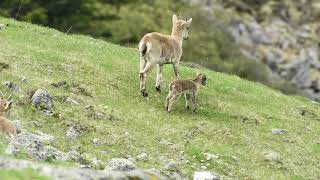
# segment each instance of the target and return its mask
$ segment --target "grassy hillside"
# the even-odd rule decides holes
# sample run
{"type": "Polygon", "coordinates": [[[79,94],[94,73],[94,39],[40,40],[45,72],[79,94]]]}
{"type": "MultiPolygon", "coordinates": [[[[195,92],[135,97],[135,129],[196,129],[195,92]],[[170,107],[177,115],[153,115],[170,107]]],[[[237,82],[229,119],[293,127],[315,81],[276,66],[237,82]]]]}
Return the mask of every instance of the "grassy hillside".
{"type": "MultiPolygon", "coordinates": [[[[249,82],[236,77],[201,69],[210,79],[207,86],[201,89],[199,96],[199,110],[196,115],[184,109],[184,101],[180,98],[180,104],[174,108],[173,113],[169,114],[164,111],[164,101],[167,94],[168,84],[173,78],[172,66],[166,65],[164,71],[163,93],[157,94],[154,88],[155,70],[150,76],[148,83],[150,98],[149,102],[141,97],[138,90],[138,54],[135,50],[125,48],[88,37],[75,35],[66,35],[55,30],[1,18],[0,23],[9,23],[8,27],[0,31],[0,62],[9,64],[9,68],[0,70],[1,83],[7,80],[15,82],[23,91],[14,95],[15,105],[10,115],[11,120],[20,120],[25,128],[31,131],[38,130],[53,135],[58,139],[52,145],[66,152],[72,147],[79,146],[80,150],[91,157],[96,157],[106,163],[113,157],[135,156],[144,152],[150,155],[151,160],[147,162],[137,162],[138,168],[161,168],[167,163],[162,156],[180,163],[181,170],[191,176],[193,172],[204,166],[226,178],[253,179],[319,179],[320,169],[320,146],[319,142],[320,122],[320,105],[301,97],[289,97],[260,84],[249,82]],[[46,116],[27,104],[27,92],[38,88],[45,89],[55,96],[55,113],[60,113],[60,116],[46,116]],[[82,136],[75,140],[66,139],[65,133],[70,125],[80,126],[85,132],[82,136]],[[266,162],[264,156],[272,150],[281,154],[281,162],[266,162]],[[56,88],[50,84],[63,81],[81,88],[56,88]],[[62,101],[66,96],[80,101],[80,105],[71,105],[62,101]],[[206,161],[203,153],[220,154],[217,160],[206,161]],[[273,135],[271,131],[276,128],[289,130],[286,135],[273,135]],[[91,143],[94,138],[103,139],[106,143],[97,147],[91,143]],[[19,81],[23,77],[27,78],[27,83],[19,81]],[[187,163],[181,159],[186,159],[191,162],[187,163]]],[[[196,69],[181,66],[181,77],[190,78],[196,74],[196,69]]],[[[2,84],[0,90],[9,93],[2,84]]]]}

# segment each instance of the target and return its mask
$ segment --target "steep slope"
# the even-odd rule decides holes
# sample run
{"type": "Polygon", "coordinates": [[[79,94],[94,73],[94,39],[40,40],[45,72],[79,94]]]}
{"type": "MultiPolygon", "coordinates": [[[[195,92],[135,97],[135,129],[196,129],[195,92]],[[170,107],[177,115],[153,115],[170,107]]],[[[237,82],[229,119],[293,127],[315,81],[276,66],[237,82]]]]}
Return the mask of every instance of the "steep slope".
{"type": "MultiPolygon", "coordinates": [[[[102,160],[102,165],[94,167],[101,170],[112,157],[135,158],[138,167],[159,169],[172,160],[177,162],[179,168],[191,178],[194,171],[201,170],[215,171],[225,178],[275,179],[292,178],[319,178],[320,146],[319,142],[320,122],[320,105],[301,97],[289,97],[260,84],[249,82],[236,77],[201,69],[199,71],[206,73],[210,79],[208,85],[200,90],[199,97],[199,112],[195,114],[184,110],[183,99],[174,109],[173,113],[169,114],[164,111],[164,100],[166,96],[168,83],[173,79],[172,66],[165,66],[164,72],[163,93],[157,94],[153,88],[155,73],[150,74],[148,85],[151,97],[149,101],[142,98],[138,91],[138,54],[135,50],[122,47],[84,36],[66,35],[58,31],[7,19],[0,17],[0,23],[9,23],[8,27],[0,30],[0,62],[10,66],[0,70],[1,82],[12,81],[22,89],[14,93],[15,105],[9,117],[13,120],[20,120],[23,127],[32,132],[37,130],[54,136],[57,139],[50,144],[64,152],[75,149],[88,159],[94,158],[102,160]],[[28,92],[39,88],[47,90],[54,96],[54,115],[49,117],[28,104],[28,92]],[[77,127],[83,133],[79,137],[73,140],[66,137],[66,132],[69,127],[77,127]],[[276,151],[282,158],[267,162],[265,155],[276,151]],[[150,158],[146,161],[138,161],[137,155],[146,152],[150,158]],[[289,131],[283,135],[274,135],[272,129],[283,129],[289,131]],[[69,97],[81,103],[75,106],[64,101],[69,97]],[[94,138],[105,142],[98,146],[92,143],[94,138]],[[212,154],[211,159],[204,153],[212,154]],[[25,76],[27,81],[20,81],[25,76]]],[[[198,70],[188,67],[181,67],[181,77],[192,78],[198,70]]],[[[0,90],[9,94],[8,89],[1,85],[0,90]]],[[[6,147],[1,147],[2,153],[6,147]]]]}

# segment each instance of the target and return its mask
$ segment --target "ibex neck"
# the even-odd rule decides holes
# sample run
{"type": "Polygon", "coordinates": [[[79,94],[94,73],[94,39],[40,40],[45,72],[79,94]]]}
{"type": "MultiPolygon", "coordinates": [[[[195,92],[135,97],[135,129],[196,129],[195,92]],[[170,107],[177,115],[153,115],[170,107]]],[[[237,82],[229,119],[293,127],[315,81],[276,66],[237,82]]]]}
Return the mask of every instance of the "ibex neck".
{"type": "Polygon", "coordinates": [[[198,88],[201,86],[201,79],[197,77],[194,79],[193,80],[196,84],[198,88]]]}
{"type": "Polygon", "coordinates": [[[181,47],[183,43],[183,36],[182,32],[178,31],[173,28],[172,31],[171,36],[177,40],[179,43],[181,47]]]}

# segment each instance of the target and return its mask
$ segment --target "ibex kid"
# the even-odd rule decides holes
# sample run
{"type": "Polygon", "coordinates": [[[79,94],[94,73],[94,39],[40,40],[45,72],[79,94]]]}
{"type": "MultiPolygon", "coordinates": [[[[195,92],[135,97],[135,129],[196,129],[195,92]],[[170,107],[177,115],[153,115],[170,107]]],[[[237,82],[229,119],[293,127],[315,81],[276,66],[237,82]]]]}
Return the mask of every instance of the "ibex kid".
{"type": "Polygon", "coordinates": [[[202,85],[205,86],[207,82],[207,78],[206,75],[202,74],[198,74],[195,79],[191,80],[174,80],[169,86],[169,93],[166,99],[166,103],[165,107],[166,111],[171,112],[173,103],[179,100],[181,94],[184,94],[186,103],[186,108],[189,109],[188,100],[189,102],[190,98],[193,106],[193,111],[196,112],[196,96],[200,86],[202,85]]]}

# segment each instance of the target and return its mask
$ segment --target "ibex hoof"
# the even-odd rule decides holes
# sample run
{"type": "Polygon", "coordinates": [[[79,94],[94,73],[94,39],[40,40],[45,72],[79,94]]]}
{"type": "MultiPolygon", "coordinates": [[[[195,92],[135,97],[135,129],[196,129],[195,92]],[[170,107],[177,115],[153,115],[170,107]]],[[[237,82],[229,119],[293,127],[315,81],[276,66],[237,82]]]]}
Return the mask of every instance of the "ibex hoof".
{"type": "Polygon", "coordinates": [[[160,86],[156,86],[156,91],[160,93],[161,93],[161,87],[160,86]]]}
{"type": "Polygon", "coordinates": [[[141,90],[141,93],[143,97],[148,97],[148,92],[147,94],[146,90],[141,90]]]}

